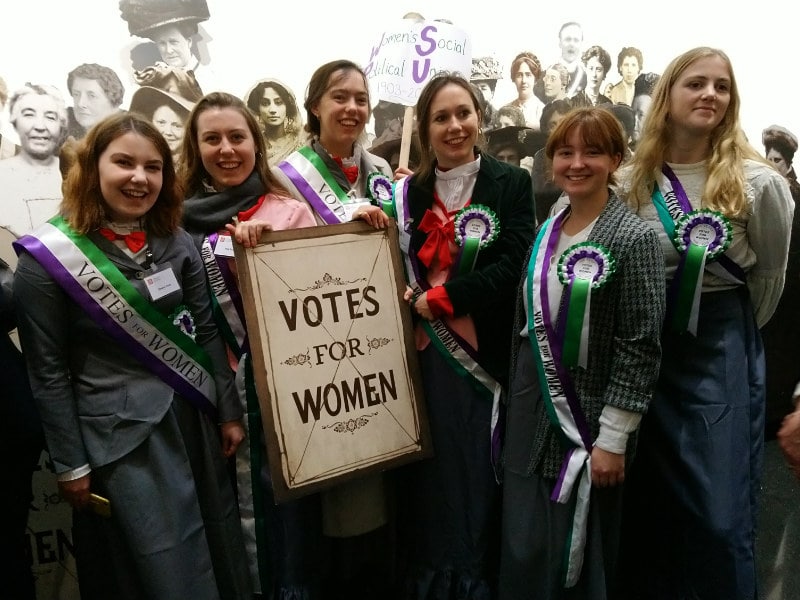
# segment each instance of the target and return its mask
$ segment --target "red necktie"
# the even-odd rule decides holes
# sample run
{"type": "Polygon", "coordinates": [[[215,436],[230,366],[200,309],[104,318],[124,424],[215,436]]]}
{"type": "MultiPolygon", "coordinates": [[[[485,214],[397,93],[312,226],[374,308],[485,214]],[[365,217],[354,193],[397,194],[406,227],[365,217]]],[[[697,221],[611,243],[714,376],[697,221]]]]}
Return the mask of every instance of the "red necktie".
{"type": "Polygon", "coordinates": [[[344,166],[341,158],[337,157],[332,157],[333,159],[339,166],[345,175],[347,179],[351,184],[355,183],[358,177],[358,165],[344,166]]]}
{"type": "Polygon", "coordinates": [[[105,238],[112,242],[116,240],[124,240],[128,248],[134,253],[138,253],[144,246],[146,242],[146,235],[144,231],[136,231],[126,234],[120,234],[108,228],[100,228],[99,231],[105,238]]]}
{"type": "Polygon", "coordinates": [[[438,256],[439,264],[442,269],[447,269],[452,263],[449,242],[455,238],[454,222],[449,219],[442,221],[436,213],[427,209],[419,225],[419,230],[428,234],[427,239],[416,255],[426,267],[430,267],[434,256],[438,256]]]}

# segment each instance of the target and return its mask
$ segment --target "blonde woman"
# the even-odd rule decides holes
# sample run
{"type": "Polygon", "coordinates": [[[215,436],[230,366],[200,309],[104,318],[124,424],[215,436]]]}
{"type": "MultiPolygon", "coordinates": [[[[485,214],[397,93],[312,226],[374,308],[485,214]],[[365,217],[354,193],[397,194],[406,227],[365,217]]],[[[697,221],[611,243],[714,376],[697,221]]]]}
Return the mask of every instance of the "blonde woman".
{"type": "Polygon", "coordinates": [[[663,361],[655,396],[643,423],[638,457],[628,483],[627,530],[620,565],[630,570],[621,577],[636,597],[659,598],[756,598],[754,549],[756,498],[762,463],[765,402],[763,350],[759,330],[772,316],[783,289],[793,205],[786,181],[749,145],[739,124],[739,93],[730,60],[722,50],[703,47],[690,50],[674,59],[659,79],[634,159],[621,192],[635,211],[658,232],[665,255],[667,283],[667,316],[662,340],[663,361]]]}

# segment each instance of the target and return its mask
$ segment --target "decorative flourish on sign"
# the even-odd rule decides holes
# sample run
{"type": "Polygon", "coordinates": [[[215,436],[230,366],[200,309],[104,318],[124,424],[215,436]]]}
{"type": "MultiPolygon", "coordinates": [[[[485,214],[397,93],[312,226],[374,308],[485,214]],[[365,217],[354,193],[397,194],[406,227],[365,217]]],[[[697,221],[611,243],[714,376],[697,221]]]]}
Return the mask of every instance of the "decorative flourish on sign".
{"type": "Polygon", "coordinates": [[[301,366],[306,365],[311,367],[310,353],[310,349],[307,348],[306,354],[301,353],[290,357],[282,362],[281,364],[292,366],[301,366]]]}
{"type": "Polygon", "coordinates": [[[356,418],[345,421],[340,421],[329,425],[325,425],[321,428],[326,429],[331,428],[338,433],[346,433],[348,432],[352,434],[357,430],[367,425],[370,419],[378,414],[377,412],[360,416],[356,418]]]}
{"type": "Polygon", "coordinates": [[[388,338],[372,338],[366,337],[369,350],[369,354],[371,354],[372,350],[376,350],[390,343],[392,340],[388,338]]]}
{"type": "Polygon", "coordinates": [[[350,281],[343,280],[339,277],[335,277],[328,273],[325,273],[321,279],[315,281],[313,286],[306,288],[298,288],[290,291],[307,291],[320,289],[331,285],[340,286],[348,285],[360,281],[367,281],[367,278],[360,278],[350,281]]]}

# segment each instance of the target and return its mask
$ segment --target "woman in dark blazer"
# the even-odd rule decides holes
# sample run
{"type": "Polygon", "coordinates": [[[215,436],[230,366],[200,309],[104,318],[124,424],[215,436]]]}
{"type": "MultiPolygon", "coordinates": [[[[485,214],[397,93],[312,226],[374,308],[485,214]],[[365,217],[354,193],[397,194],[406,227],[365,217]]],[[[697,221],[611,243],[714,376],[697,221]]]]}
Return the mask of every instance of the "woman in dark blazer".
{"type": "Polygon", "coordinates": [[[569,196],[569,205],[542,225],[530,253],[517,302],[504,455],[503,525],[500,588],[500,599],[556,600],[564,598],[612,599],[621,512],[622,485],[638,425],[653,393],[660,359],[659,338],[665,306],[662,255],[657,236],[608,189],[627,147],[621,127],[609,110],[585,108],[571,111],[550,134],[545,150],[557,185],[569,196]]]}
{"type": "Polygon", "coordinates": [[[422,157],[419,172],[396,183],[393,210],[397,219],[409,280],[408,300],[416,319],[416,337],[435,457],[399,471],[399,524],[403,539],[405,597],[424,599],[456,596],[470,600],[491,598],[495,591],[499,525],[499,490],[492,462],[501,389],[507,373],[515,289],[524,254],[533,236],[533,207],[530,179],[526,171],[501,162],[476,150],[482,119],[479,100],[470,84],[460,76],[442,75],[433,78],[421,93],[417,108],[422,157]]]}

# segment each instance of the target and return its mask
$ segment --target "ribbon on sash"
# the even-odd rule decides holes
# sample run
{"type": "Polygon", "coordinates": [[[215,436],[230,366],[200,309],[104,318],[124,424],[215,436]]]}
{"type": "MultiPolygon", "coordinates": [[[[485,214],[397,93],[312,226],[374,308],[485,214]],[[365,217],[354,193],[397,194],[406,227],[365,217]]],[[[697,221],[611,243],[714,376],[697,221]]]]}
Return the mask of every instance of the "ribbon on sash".
{"type": "Polygon", "coordinates": [[[586,369],[588,362],[588,347],[590,304],[592,289],[597,289],[606,283],[614,271],[615,262],[609,251],[600,244],[587,242],[573,245],[565,250],[560,257],[557,269],[559,279],[566,288],[567,300],[567,309],[563,351],[563,363],[569,367],[580,366],[586,369]]]}
{"type": "Polygon", "coordinates": [[[219,257],[214,253],[220,236],[216,232],[204,238],[201,248],[201,255],[206,273],[208,286],[211,294],[214,319],[225,342],[238,360],[248,350],[243,304],[234,275],[225,257],[219,257]]]}
{"type": "Polygon", "coordinates": [[[652,199],[663,227],[681,257],[677,270],[669,291],[668,321],[677,332],[688,331],[696,336],[698,321],[703,275],[706,270],[733,284],[743,285],[746,277],[743,270],[732,260],[724,254],[732,241],[732,228],[727,218],[719,212],[708,209],[694,210],[683,187],[669,165],[663,164],[662,175],[653,187],[652,199]]]}
{"type": "Polygon", "coordinates": [[[23,248],[31,254],[75,302],[90,315],[95,322],[133,356],[198,409],[217,421],[216,390],[211,361],[203,349],[174,325],[169,317],[162,314],[145,298],[134,287],[97,246],[85,236],[75,232],[60,215],[13,243],[18,254],[23,248]]]}
{"type": "Polygon", "coordinates": [[[280,163],[278,167],[289,179],[316,212],[326,224],[336,224],[350,221],[354,212],[367,201],[354,200],[337,182],[322,159],[310,146],[303,146],[280,163]]]}
{"type": "MultiPolygon", "coordinates": [[[[499,478],[498,470],[501,448],[502,432],[501,405],[500,398],[502,387],[478,362],[476,352],[467,342],[441,320],[437,319],[432,321],[422,320],[421,323],[432,343],[456,373],[463,377],[482,395],[492,402],[490,429],[491,459],[496,478],[499,478]]],[[[408,186],[410,177],[406,177],[395,183],[392,207],[399,229],[399,244],[403,252],[406,277],[409,285],[416,296],[432,288],[421,275],[419,259],[410,252],[411,222],[408,204],[408,186]]]]}
{"type": "Polygon", "coordinates": [[[454,226],[456,243],[461,249],[457,262],[459,275],[471,272],[476,262],[480,250],[490,246],[498,237],[500,229],[499,221],[495,212],[489,207],[479,204],[470,204],[462,209],[455,215],[454,226]]]}
{"type": "Polygon", "coordinates": [[[577,493],[573,517],[566,545],[564,572],[564,587],[573,587],[579,580],[584,558],[591,491],[591,454],[593,447],[590,430],[571,379],[564,365],[562,353],[565,331],[564,319],[560,320],[558,329],[554,326],[556,319],[549,304],[547,271],[556,248],[566,212],[564,208],[557,215],[545,222],[536,239],[527,270],[526,287],[528,336],[533,352],[546,411],[549,419],[564,445],[569,448],[562,463],[562,467],[551,495],[551,500],[563,504],[569,501],[573,493],[577,493]]]}

